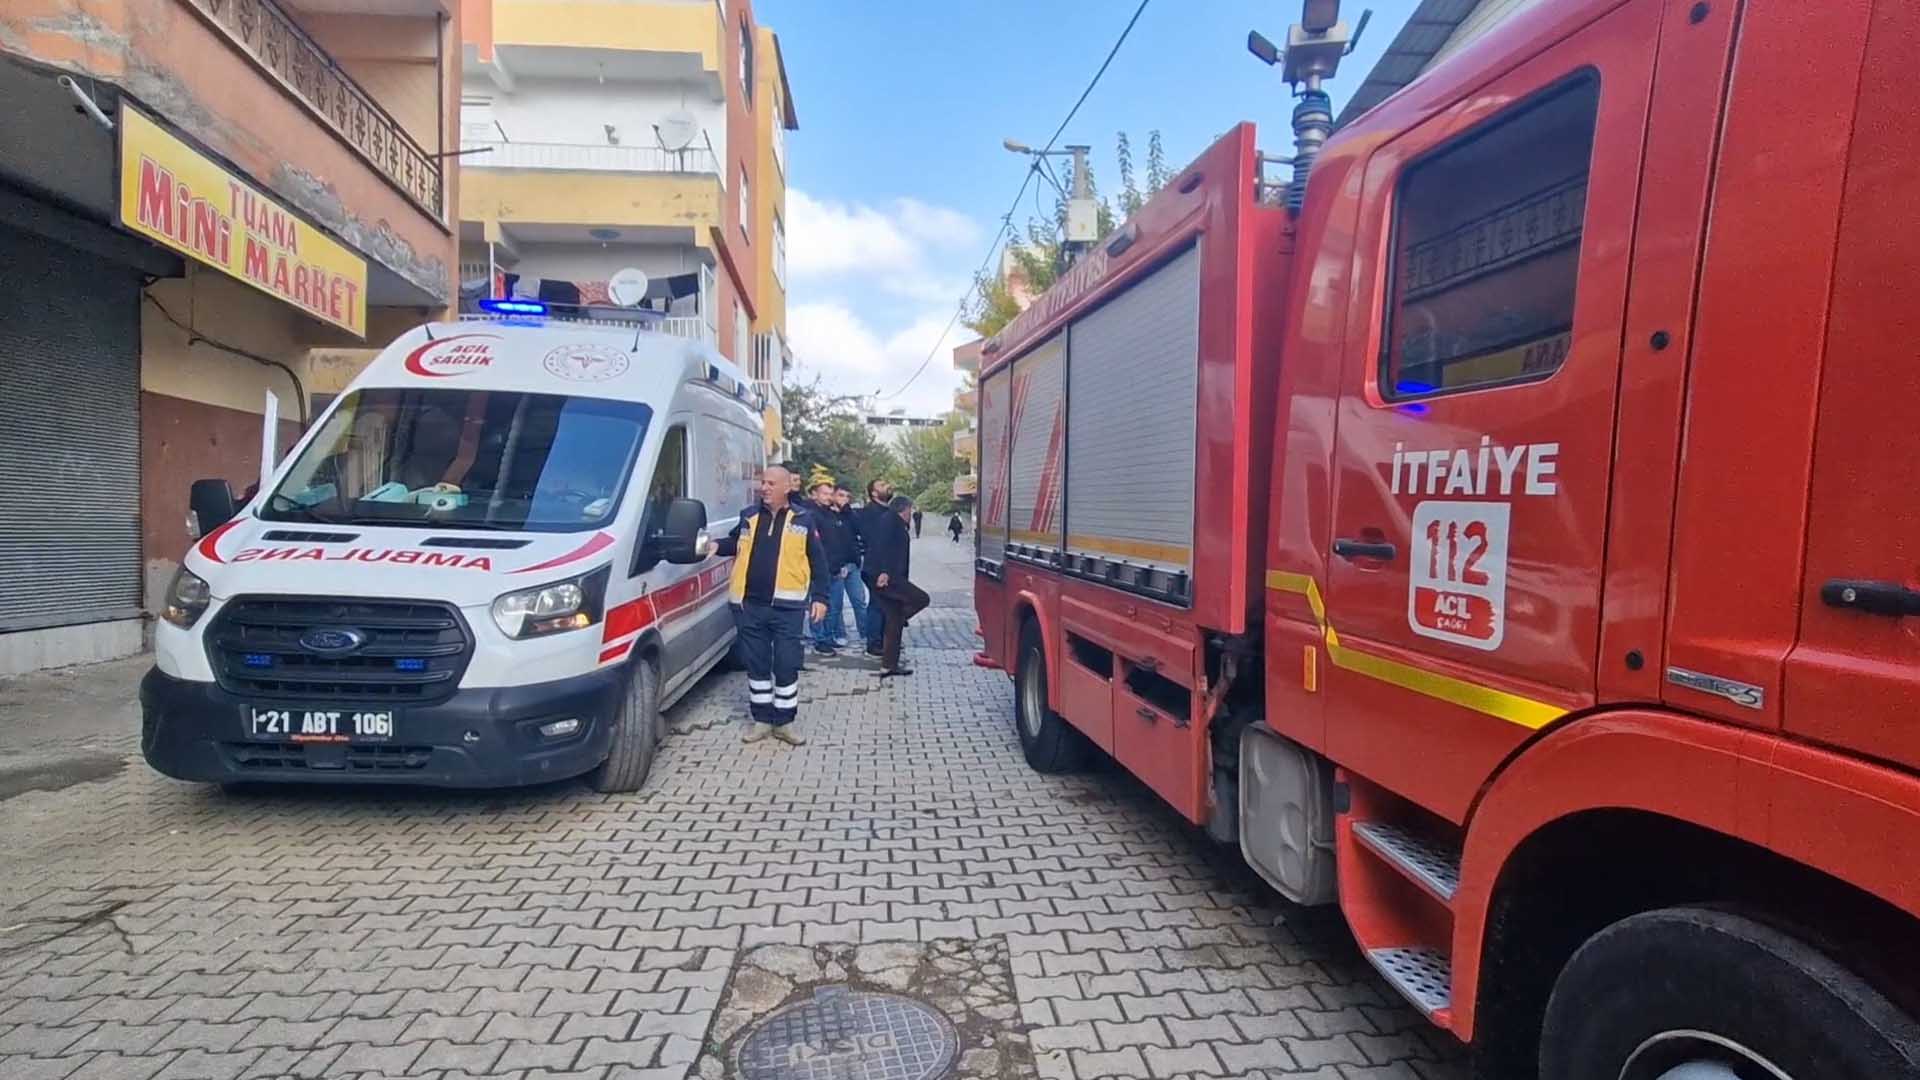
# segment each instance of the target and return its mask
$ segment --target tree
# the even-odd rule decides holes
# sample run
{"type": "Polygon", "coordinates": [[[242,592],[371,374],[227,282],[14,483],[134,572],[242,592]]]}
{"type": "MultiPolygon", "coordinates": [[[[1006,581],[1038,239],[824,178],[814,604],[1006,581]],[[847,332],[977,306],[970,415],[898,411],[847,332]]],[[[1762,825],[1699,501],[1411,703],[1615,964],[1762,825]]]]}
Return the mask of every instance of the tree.
{"type": "Polygon", "coordinates": [[[824,473],[858,491],[872,477],[886,474],[897,466],[889,452],[859,420],[853,397],[831,395],[822,389],[818,373],[805,380],[796,375],[781,390],[784,433],[793,445],[793,461],[811,477],[824,473]]]}
{"type": "Polygon", "coordinates": [[[954,454],[953,441],[955,433],[963,429],[966,422],[964,414],[950,413],[940,426],[912,429],[902,441],[896,456],[902,477],[895,483],[899,490],[912,494],[923,510],[943,513],[950,504],[952,481],[966,471],[966,462],[954,454]]]}
{"type": "MultiPolygon", "coordinates": [[[[1144,188],[1138,182],[1129,135],[1118,132],[1115,151],[1122,188],[1116,200],[1101,198],[1089,165],[1089,183],[1097,203],[1097,239],[1103,239],[1163,188],[1169,178],[1159,130],[1149,131],[1144,188]]],[[[1058,196],[1051,218],[1030,218],[1025,228],[1025,238],[1009,240],[1009,255],[1029,294],[1035,297],[1051,286],[1066,269],[1062,239],[1066,218],[1066,199],[1058,196]]],[[[962,323],[984,338],[996,334],[1017,316],[1022,308],[1003,274],[976,274],[975,293],[962,323]]]]}

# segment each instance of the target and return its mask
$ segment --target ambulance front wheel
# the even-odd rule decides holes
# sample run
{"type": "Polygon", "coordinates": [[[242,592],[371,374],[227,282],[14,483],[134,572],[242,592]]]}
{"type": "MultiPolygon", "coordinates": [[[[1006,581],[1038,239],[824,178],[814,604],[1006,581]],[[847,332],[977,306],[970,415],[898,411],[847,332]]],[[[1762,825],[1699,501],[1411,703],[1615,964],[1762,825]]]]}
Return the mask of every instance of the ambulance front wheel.
{"type": "Polygon", "coordinates": [[[659,706],[659,677],[652,660],[642,657],[633,660],[626,693],[612,721],[612,739],[606,759],[585,777],[595,791],[611,793],[639,791],[647,779],[657,753],[662,727],[659,706]]]}
{"type": "Polygon", "coordinates": [[[1016,729],[1026,760],[1033,769],[1042,773],[1063,773],[1076,771],[1086,766],[1090,745],[1083,735],[1049,707],[1049,690],[1045,654],[1037,624],[1029,619],[1022,628],[1016,671],[1016,729]]]}
{"type": "Polygon", "coordinates": [[[1730,912],[1700,908],[1668,908],[1632,916],[1604,929],[1581,946],[1557,980],[1548,1002],[1541,1043],[1540,1076],[1564,1080],[1877,1080],[1920,1076],[1920,1025],[1858,976],[1812,946],[1770,926],[1730,912]]]}

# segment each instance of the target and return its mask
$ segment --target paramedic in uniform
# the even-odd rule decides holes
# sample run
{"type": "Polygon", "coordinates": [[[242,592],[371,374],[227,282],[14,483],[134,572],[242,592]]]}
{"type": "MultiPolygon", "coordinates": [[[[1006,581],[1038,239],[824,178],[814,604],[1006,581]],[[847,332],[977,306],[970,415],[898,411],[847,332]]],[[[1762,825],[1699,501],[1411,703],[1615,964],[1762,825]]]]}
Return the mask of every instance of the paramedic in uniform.
{"type": "Polygon", "coordinates": [[[744,512],[728,537],[711,543],[709,553],[735,557],[729,595],[735,614],[740,650],[747,669],[751,724],[742,741],[756,742],[771,736],[794,746],[805,741],[795,726],[798,706],[798,676],[804,652],[803,639],[809,622],[824,618],[830,579],[820,545],[803,506],[790,502],[791,481],[788,470],[775,464],[763,470],[760,504],[744,512]]]}

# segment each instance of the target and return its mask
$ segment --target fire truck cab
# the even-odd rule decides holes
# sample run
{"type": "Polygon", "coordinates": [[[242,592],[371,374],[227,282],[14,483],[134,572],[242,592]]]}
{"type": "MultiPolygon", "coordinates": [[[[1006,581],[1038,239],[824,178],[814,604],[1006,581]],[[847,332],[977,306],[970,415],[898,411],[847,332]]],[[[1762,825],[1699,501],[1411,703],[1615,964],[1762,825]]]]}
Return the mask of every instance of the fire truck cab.
{"type": "Polygon", "coordinates": [[[1298,903],[1339,903],[1369,961],[1436,1024],[1474,1045],[1484,1074],[1573,1080],[1919,1076],[1920,828],[1920,428],[1904,415],[1920,390],[1911,289],[1920,242],[1920,114],[1904,99],[1920,58],[1920,10],[1897,0],[1569,0],[1532,6],[1308,151],[1293,210],[1263,185],[1251,126],[1227,134],[985,348],[976,598],[988,655],[1014,678],[1017,732],[1033,766],[1055,772],[1107,753],[1298,903]]]}

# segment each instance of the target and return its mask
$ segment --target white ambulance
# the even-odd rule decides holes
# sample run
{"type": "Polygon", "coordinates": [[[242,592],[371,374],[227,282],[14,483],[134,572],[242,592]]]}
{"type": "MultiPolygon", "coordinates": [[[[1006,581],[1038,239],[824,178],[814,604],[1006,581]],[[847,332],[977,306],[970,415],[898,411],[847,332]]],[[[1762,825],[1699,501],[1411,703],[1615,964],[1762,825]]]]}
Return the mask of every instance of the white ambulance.
{"type": "Polygon", "coordinates": [[[241,509],[222,480],[195,483],[192,509],[204,530],[170,587],[155,633],[155,666],[142,685],[144,757],[162,774],[193,781],[377,782],[466,787],[519,785],[583,775],[600,791],[632,791],[646,780],[662,730],[660,713],[728,654],[735,634],[727,605],[730,560],[704,557],[707,521],[722,531],[751,502],[764,448],[760,401],[742,373],[707,345],[637,326],[553,320],[537,304],[509,303],[514,316],[421,326],[386,348],[318,420],[241,509]]]}

